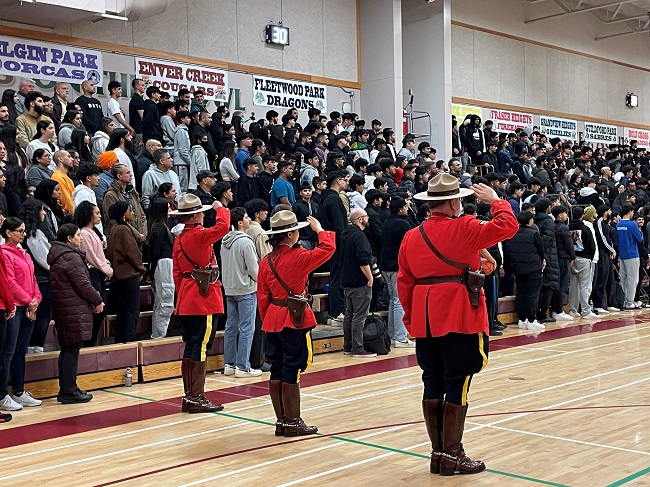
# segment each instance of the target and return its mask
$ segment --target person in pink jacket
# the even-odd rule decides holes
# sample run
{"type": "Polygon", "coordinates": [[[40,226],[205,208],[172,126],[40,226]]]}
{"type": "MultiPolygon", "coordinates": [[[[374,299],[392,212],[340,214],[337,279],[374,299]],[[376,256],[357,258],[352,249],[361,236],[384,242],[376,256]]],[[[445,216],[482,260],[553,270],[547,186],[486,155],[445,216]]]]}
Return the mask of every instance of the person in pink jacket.
{"type": "Polygon", "coordinates": [[[35,313],[42,298],[36,279],[34,271],[34,265],[29,255],[20,245],[25,237],[25,224],[20,218],[10,217],[5,220],[0,228],[0,232],[7,242],[1,246],[9,284],[12,291],[16,306],[16,315],[7,322],[7,339],[2,370],[0,374],[0,409],[11,411],[21,410],[23,406],[32,407],[41,405],[41,401],[32,397],[29,392],[24,391],[25,365],[25,356],[34,325],[35,313]],[[12,379],[13,395],[8,395],[8,383],[9,373],[12,379]]]}

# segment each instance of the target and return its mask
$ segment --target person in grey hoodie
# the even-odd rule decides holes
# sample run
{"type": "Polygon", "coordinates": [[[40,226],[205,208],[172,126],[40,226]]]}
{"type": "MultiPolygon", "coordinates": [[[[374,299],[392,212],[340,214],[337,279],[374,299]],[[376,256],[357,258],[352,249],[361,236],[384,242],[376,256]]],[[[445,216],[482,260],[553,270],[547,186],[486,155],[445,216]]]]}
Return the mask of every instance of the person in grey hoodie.
{"type": "Polygon", "coordinates": [[[174,152],[173,159],[174,169],[178,175],[181,183],[179,193],[184,193],[188,191],[189,177],[189,167],[191,162],[190,153],[190,147],[189,126],[191,118],[189,112],[185,111],[179,111],[176,118],[179,123],[174,136],[174,152]]]}
{"type": "Polygon", "coordinates": [[[255,321],[257,306],[257,289],[258,261],[254,243],[251,237],[245,233],[250,226],[251,221],[244,208],[236,207],[230,211],[232,230],[223,238],[221,249],[222,273],[222,281],[226,297],[227,313],[224,340],[224,374],[239,377],[255,377],[261,375],[261,370],[251,368],[249,360],[252,340],[255,329],[255,321]]]}
{"type": "Polygon", "coordinates": [[[197,178],[197,174],[201,171],[210,169],[207,152],[204,148],[204,144],[207,143],[207,137],[199,132],[195,132],[196,140],[193,140],[190,152],[190,162],[188,186],[188,190],[193,191],[198,187],[197,178]]]}
{"type": "Polygon", "coordinates": [[[160,185],[165,182],[170,182],[177,190],[176,202],[178,202],[182,194],[180,188],[179,176],[172,170],[173,162],[168,150],[164,149],[156,149],[153,154],[154,163],[144,174],[142,180],[142,192],[141,201],[142,207],[146,210],[149,206],[151,197],[156,197],[160,185]]]}
{"type": "Polygon", "coordinates": [[[163,144],[173,157],[174,140],[177,127],[173,120],[176,115],[176,111],[174,103],[175,102],[167,101],[161,103],[160,112],[163,114],[160,119],[160,122],[163,133],[163,144]]]}

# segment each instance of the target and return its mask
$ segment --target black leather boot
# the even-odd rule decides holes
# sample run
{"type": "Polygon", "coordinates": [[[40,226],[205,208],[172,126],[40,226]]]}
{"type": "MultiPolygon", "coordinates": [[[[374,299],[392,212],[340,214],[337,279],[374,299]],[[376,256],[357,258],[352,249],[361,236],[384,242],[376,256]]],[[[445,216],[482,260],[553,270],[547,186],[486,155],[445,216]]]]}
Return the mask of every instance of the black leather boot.
{"type": "Polygon", "coordinates": [[[286,420],[283,407],[282,396],[282,381],[278,380],[269,380],[269,392],[272,404],[276,415],[275,436],[284,436],[284,421],[286,420]]]}
{"type": "Polygon", "coordinates": [[[462,444],[462,438],[464,430],[464,424],[468,407],[450,403],[445,401],[443,404],[443,422],[442,445],[442,452],[440,464],[440,475],[445,476],[449,476],[457,474],[474,474],[485,470],[486,467],[483,461],[475,461],[466,456],[462,444]]]}
{"type": "Polygon", "coordinates": [[[443,426],[442,411],[443,399],[424,399],[422,403],[423,414],[428,434],[431,441],[432,448],[430,466],[430,472],[434,474],[440,473],[440,461],[442,449],[442,432],[443,426]]]}
{"type": "Polygon", "coordinates": [[[284,437],[290,437],[314,434],[318,431],[317,427],[306,425],[300,416],[300,384],[294,384],[282,383],[282,402],[285,414],[284,433],[284,437]]]}

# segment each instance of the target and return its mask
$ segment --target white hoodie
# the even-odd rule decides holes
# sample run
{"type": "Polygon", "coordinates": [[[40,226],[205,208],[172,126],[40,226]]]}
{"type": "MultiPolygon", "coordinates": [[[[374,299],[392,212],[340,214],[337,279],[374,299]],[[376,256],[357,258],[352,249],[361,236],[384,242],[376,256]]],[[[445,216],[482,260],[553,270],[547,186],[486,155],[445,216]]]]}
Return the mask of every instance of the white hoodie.
{"type": "MultiPolygon", "coordinates": [[[[72,194],[73,202],[73,211],[76,210],[80,203],[84,201],[88,201],[97,207],[96,195],[93,189],[92,189],[82,184],[76,186],[72,194]]],[[[96,227],[105,238],[101,221],[96,227]]]]}

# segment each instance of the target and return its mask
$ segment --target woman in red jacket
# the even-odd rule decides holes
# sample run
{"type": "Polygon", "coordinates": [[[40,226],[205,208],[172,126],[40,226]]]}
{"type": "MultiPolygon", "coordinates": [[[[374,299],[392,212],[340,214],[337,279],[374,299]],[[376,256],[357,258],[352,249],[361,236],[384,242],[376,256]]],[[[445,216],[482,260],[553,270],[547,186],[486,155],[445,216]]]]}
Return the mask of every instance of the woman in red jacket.
{"type": "MultiPolygon", "coordinates": [[[[7,331],[7,320],[11,319],[15,314],[16,309],[13,296],[7,277],[3,254],[0,247],[0,357],[4,356],[7,331]]],[[[0,423],[10,422],[12,418],[11,414],[4,414],[0,414],[0,423]]],[[[0,360],[0,370],[3,368],[2,363],[0,360]]]]}
{"type": "Polygon", "coordinates": [[[12,290],[17,307],[16,314],[7,324],[7,339],[5,353],[2,359],[4,363],[0,377],[0,409],[12,411],[21,410],[23,406],[30,407],[41,406],[41,401],[32,397],[29,392],[24,391],[25,367],[25,358],[29,342],[34,326],[35,313],[42,298],[34,272],[34,265],[29,255],[20,245],[25,237],[25,224],[20,218],[10,217],[4,221],[0,230],[7,243],[2,246],[4,260],[8,281],[12,290]],[[10,397],[7,389],[9,375],[11,375],[13,389],[13,393],[10,397]]]}
{"type": "Polygon", "coordinates": [[[301,325],[296,327],[286,302],[289,294],[285,286],[295,295],[304,295],[309,274],[332,257],[335,249],[335,232],[325,231],[315,218],[307,216],[307,222],[298,222],[294,212],[283,210],[271,217],[271,230],[267,232],[273,251],[259,263],[257,295],[259,312],[262,319],[262,330],[267,332],[266,357],[271,364],[269,387],[269,392],[277,419],[275,436],[297,436],[317,433],[317,427],[306,425],[300,416],[300,374],[308,369],[312,361],[311,331],[317,324],[313,311],[307,306],[301,325]],[[299,239],[299,229],[308,225],[318,234],[318,247],[310,251],[300,247],[294,248],[299,239]],[[271,265],[279,278],[275,277],[271,265]]]}

